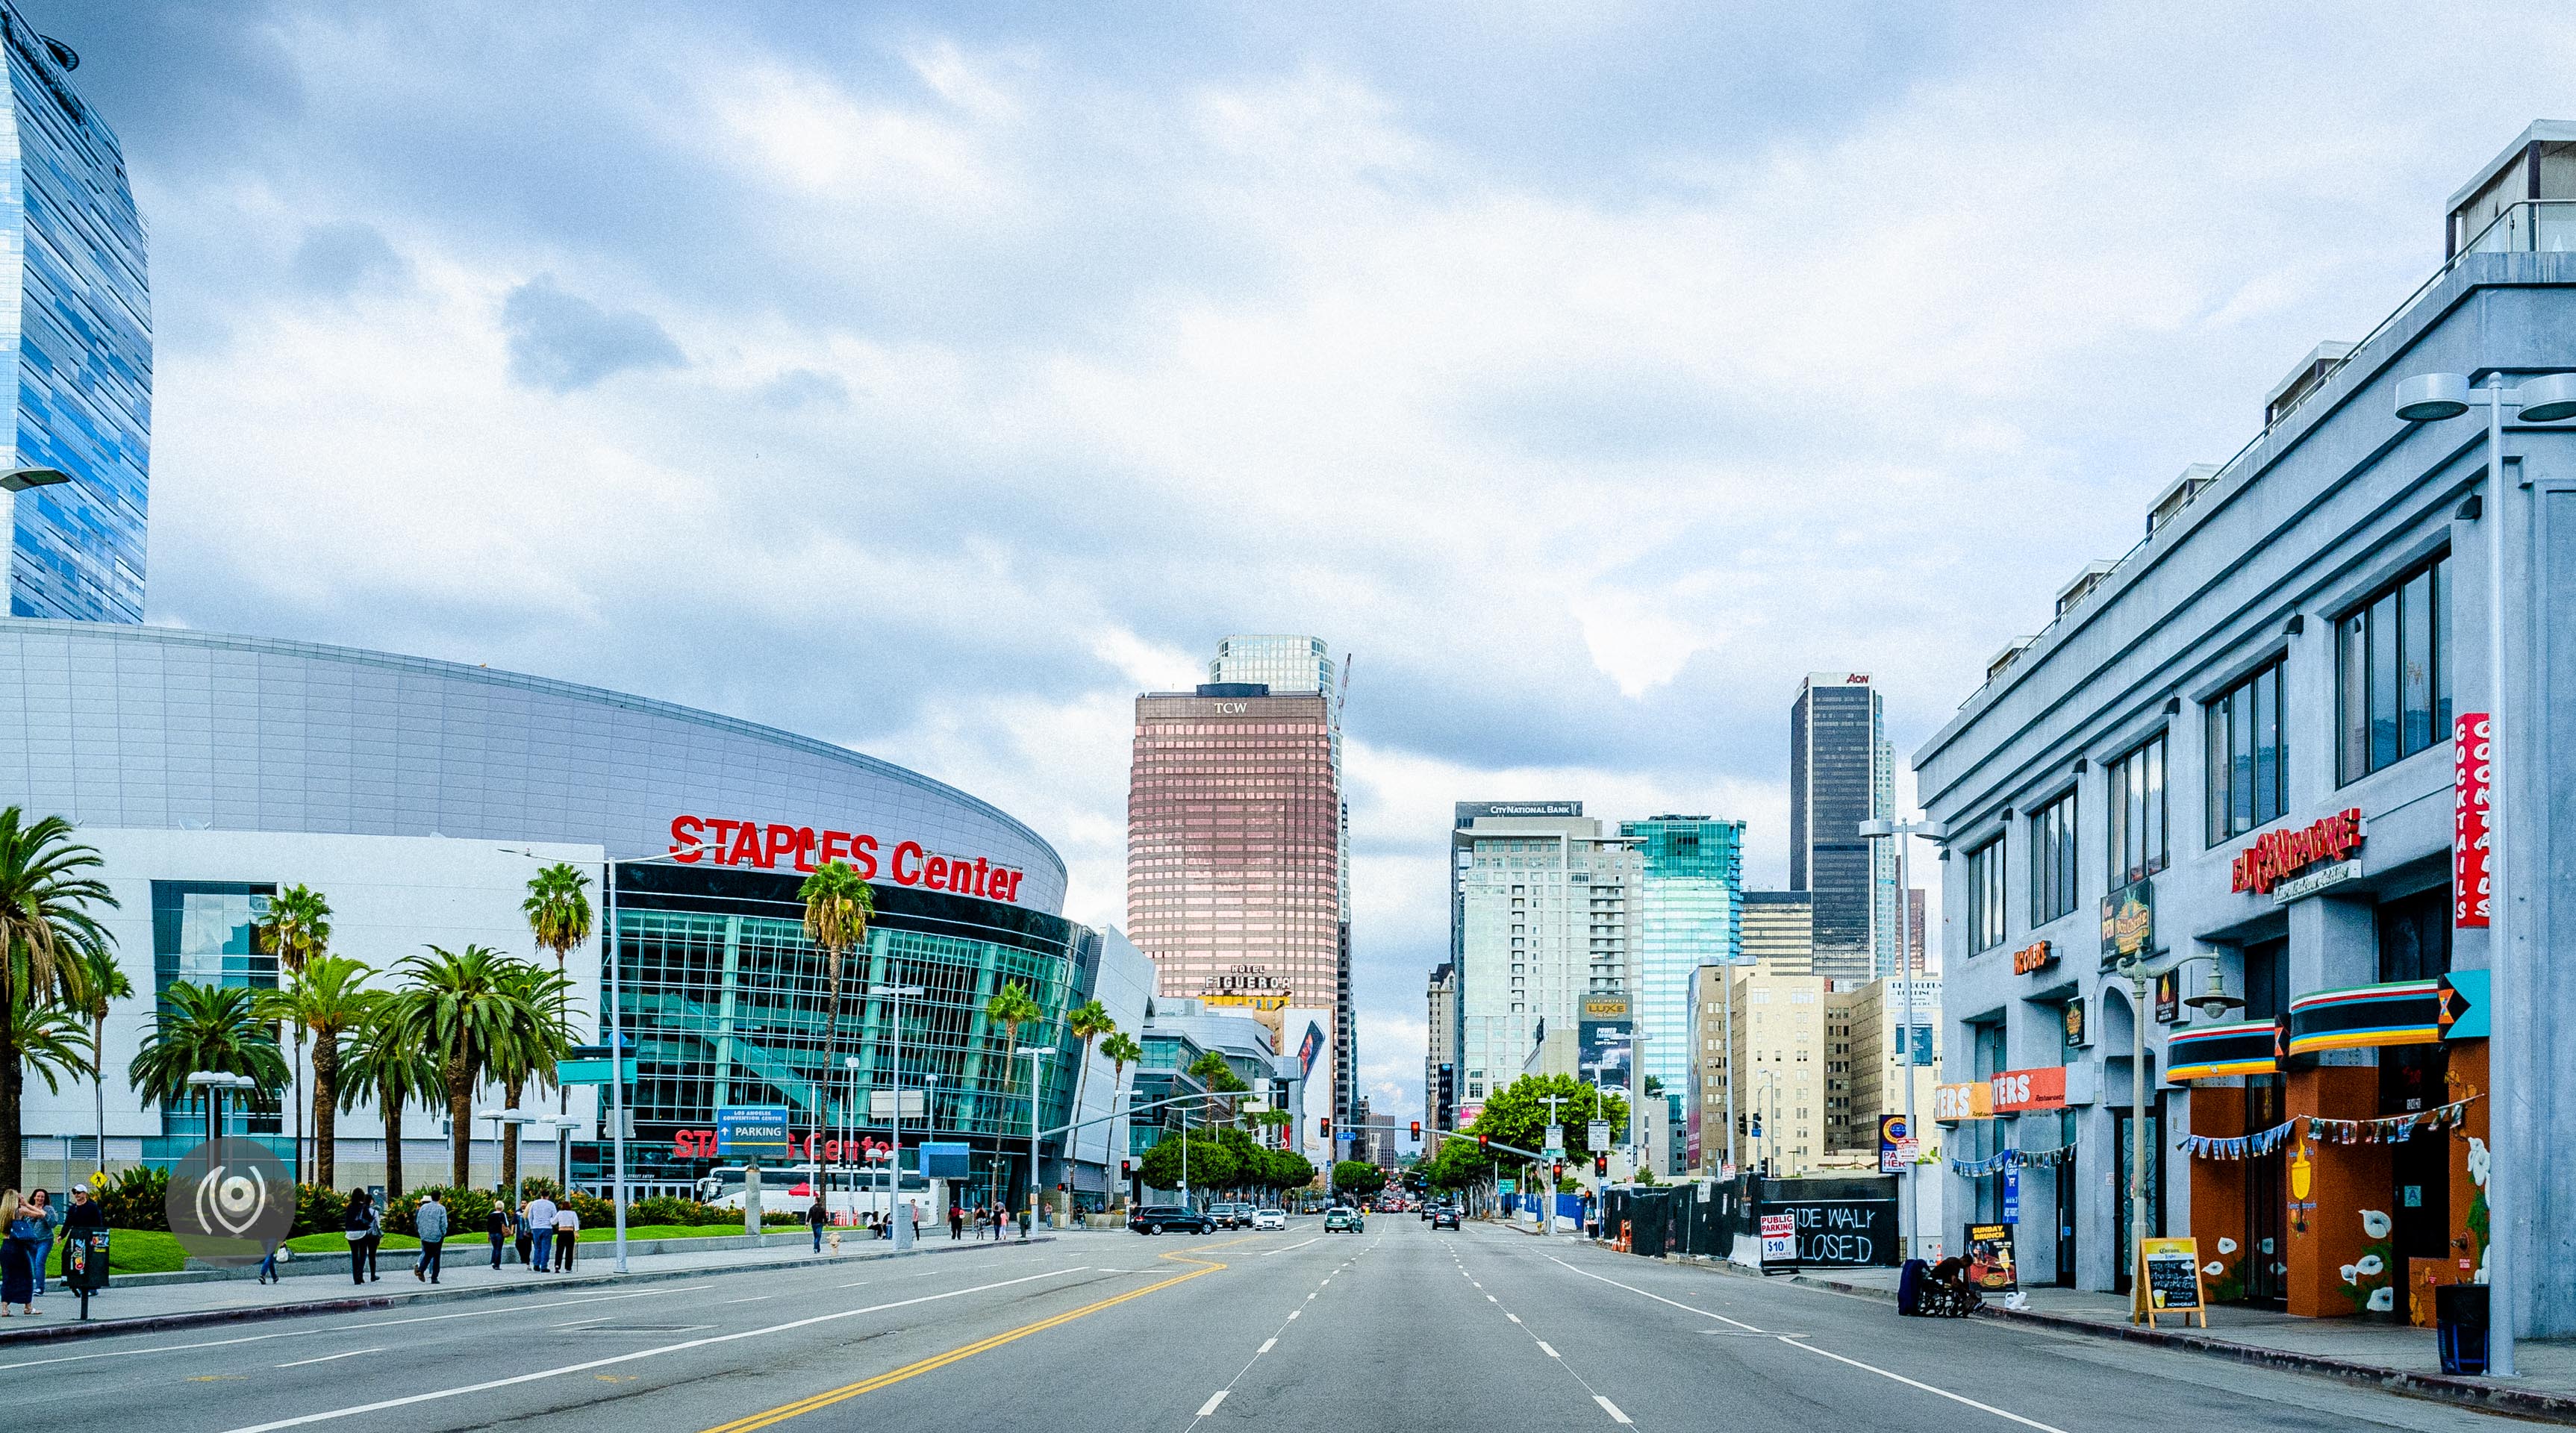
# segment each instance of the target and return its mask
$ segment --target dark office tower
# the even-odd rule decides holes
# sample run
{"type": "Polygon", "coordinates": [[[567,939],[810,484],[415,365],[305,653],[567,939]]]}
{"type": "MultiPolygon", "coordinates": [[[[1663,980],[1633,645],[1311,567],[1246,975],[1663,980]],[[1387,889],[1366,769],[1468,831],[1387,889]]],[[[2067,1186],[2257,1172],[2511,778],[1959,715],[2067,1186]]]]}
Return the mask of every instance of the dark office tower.
{"type": "Polygon", "coordinates": [[[1893,753],[1884,736],[1881,699],[1866,673],[1811,673],[1803,682],[1792,713],[1790,888],[1813,894],[1814,975],[1828,979],[1866,981],[1899,972],[1894,852],[1859,834],[1859,823],[1893,812],[1893,753]]]}

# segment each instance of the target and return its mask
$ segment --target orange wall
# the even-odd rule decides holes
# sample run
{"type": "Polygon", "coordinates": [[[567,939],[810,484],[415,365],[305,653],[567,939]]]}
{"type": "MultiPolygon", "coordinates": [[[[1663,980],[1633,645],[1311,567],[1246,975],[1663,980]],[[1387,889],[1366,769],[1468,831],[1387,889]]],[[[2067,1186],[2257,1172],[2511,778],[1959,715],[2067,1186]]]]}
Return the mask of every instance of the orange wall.
{"type": "MultiPolygon", "coordinates": [[[[2338,1145],[2306,1140],[2302,1134],[2288,1146],[2287,1307],[2291,1314],[2309,1317],[2349,1316],[2363,1311],[2366,1291],[2373,1286],[2391,1287],[2393,1304],[2402,1294],[2404,1272],[2387,1267],[2386,1240],[2367,1235],[2362,1210],[2385,1211],[2391,1196],[2391,1171],[2384,1145],[2338,1145]],[[2375,1275],[2360,1274],[2349,1284],[2341,1271],[2369,1256],[2376,1245],[2382,1266],[2375,1275]],[[2307,1193],[2299,1193],[2301,1157],[2307,1160],[2307,1193]]],[[[2291,1071],[2287,1080],[2287,1113],[2347,1119],[2376,1117],[2379,1073],[2375,1066],[2333,1066],[2291,1071]]]]}
{"type": "MultiPolygon", "coordinates": [[[[2195,1158],[2191,1162],[2190,1201],[2192,1232],[2204,1265],[2213,1260],[2229,1266],[2230,1274],[2212,1282],[2208,1296],[2214,1303],[2226,1299],[2224,1286],[2236,1280],[2235,1267],[2249,1256],[2241,1246],[2232,1255],[2220,1252],[2220,1239],[2242,1242],[2246,1228],[2247,1161],[2195,1158]]],[[[2244,1090],[2233,1086],[2194,1086],[2189,1105],[2190,1134],[2226,1139],[2248,1133],[2244,1124],[2244,1090]]]]}

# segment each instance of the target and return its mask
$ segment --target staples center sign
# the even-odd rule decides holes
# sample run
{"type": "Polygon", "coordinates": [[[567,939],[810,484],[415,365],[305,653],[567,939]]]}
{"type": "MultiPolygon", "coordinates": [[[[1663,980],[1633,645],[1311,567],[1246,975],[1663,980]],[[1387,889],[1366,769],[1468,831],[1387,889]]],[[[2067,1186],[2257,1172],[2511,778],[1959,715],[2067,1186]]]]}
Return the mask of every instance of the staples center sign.
{"type": "Polygon", "coordinates": [[[2363,813],[2356,807],[2321,819],[2303,829],[2269,832],[2241,851],[2232,862],[2232,891],[2267,894],[2281,882],[2316,864],[2346,859],[2364,843],[2363,813]]]}
{"type": "Polygon", "coordinates": [[[719,866],[743,866],[811,872],[826,860],[841,860],[852,866],[863,880],[878,881],[881,873],[894,883],[1014,903],[1025,872],[978,857],[972,860],[928,852],[920,843],[903,839],[888,849],[872,834],[683,814],[672,819],[669,853],[679,865],[706,861],[719,866]]]}

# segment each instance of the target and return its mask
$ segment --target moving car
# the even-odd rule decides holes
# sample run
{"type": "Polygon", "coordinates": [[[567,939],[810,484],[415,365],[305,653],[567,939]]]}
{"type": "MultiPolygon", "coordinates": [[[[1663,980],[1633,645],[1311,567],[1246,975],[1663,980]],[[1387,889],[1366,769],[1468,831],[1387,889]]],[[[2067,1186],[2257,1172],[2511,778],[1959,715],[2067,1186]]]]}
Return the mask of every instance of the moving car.
{"type": "Polygon", "coordinates": [[[1364,1217],[1360,1211],[1352,1207],[1336,1206],[1326,1213],[1323,1228],[1324,1232],[1344,1232],[1359,1233],[1364,1232],[1364,1217]]]}
{"type": "Polygon", "coordinates": [[[1454,1230],[1461,1228],[1459,1211],[1454,1207],[1444,1206],[1430,1211],[1429,1218],[1431,1227],[1436,1231],[1443,1228],[1454,1230]]]}
{"type": "Polygon", "coordinates": [[[1178,1205],[1147,1205],[1136,1207],[1131,1214],[1128,1228],[1141,1235],[1158,1235],[1171,1230],[1197,1234],[1208,1234],[1216,1231],[1216,1224],[1209,1215],[1178,1205]]]}
{"type": "Polygon", "coordinates": [[[1250,1203],[1234,1202],[1223,1206],[1223,1212],[1220,1216],[1222,1227],[1246,1229],[1254,1227],[1255,1209],[1250,1203]]]}
{"type": "Polygon", "coordinates": [[[1286,1215],[1284,1210],[1279,1208],[1264,1208],[1255,1211],[1251,1227],[1257,1231],[1272,1230],[1284,1230],[1286,1226],[1286,1215]]]}

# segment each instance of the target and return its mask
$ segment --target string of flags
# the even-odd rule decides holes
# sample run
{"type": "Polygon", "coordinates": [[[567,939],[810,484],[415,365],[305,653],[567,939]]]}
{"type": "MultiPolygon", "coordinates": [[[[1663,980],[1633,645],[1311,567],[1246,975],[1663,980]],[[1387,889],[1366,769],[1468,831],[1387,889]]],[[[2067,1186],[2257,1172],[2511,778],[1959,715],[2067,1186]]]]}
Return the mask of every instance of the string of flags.
{"type": "Polygon", "coordinates": [[[2312,1142],[2346,1146],[2404,1143],[2420,1132],[2439,1132],[2458,1127],[2464,1120],[2467,1106],[2482,1095],[2473,1095],[2426,1111],[2367,1119],[2343,1119],[2300,1115],[2264,1131],[2236,1137],[2179,1136],[2175,1147],[2201,1159],[2237,1160],[2274,1154],[2302,1130],[2312,1142]]]}
{"type": "Polygon", "coordinates": [[[1953,1157],[1949,1164],[1954,1173],[1969,1178],[1990,1178],[2008,1168],[2020,1167],[2054,1169],[2073,1157],[2075,1151],[2073,1145],[2045,1150],[2006,1149],[1984,1159],[1970,1160],[1953,1157]]]}

